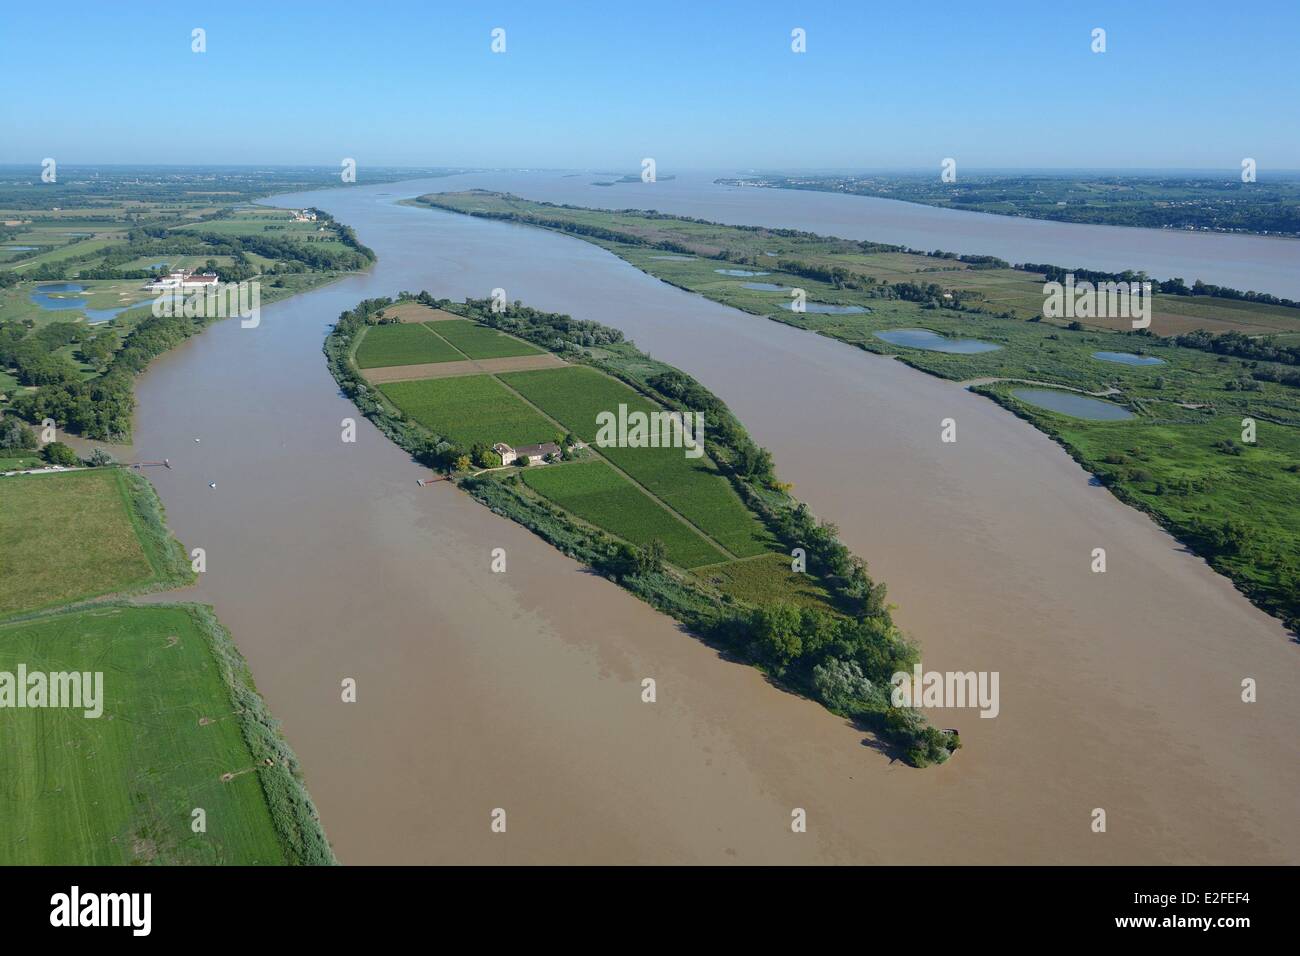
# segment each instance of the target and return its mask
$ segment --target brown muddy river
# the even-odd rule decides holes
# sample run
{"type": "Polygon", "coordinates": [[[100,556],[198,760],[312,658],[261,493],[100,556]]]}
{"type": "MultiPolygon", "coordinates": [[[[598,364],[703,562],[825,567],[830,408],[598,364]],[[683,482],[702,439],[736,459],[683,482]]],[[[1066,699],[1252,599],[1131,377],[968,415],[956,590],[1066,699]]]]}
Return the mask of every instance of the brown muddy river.
{"type": "Polygon", "coordinates": [[[1142,515],[1116,502],[1048,439],[986,400],[894,362],[713,304],[651,279],[594,246],[556,234],[394,205],[396,198],[467,184],[463,178],[285,196],[279,205],[319,205],[351,225],[381,258],[373,272],[266,308],[256,330],[226,320],[158,361],[140,381],[136,455],[175,465],[150,471],[183,543],[207,549],[208,573],[183,596],[214,603],[298,754],[338,856],[344,863],[1300,862],[1298,649],[1277,625],[1142,515]],[[362,298],[407,290],[480,297],[499,285],[514,299],[618,326],[646,350],[694,374],[732,405],[803,497],[888,584],[900,624],[923,645],[926,669],[1000,671],[1001,714],[987,721],[972,710],[935,712],[936,724],[960,727],[966,746],[947,766],[920,771],[890,762],[849,725],[814,704],[770,687],[754,669],[727,661],[627,594],[447,485],[416,486],[424,471],[367,424],[337,392],[319,347],[330,322],[362,298]],[[1259,703],[1240,702],[1242,678],[1260,681],[1259,703]],[[940,443],[940,419],[957,419],[958,443],[940,443]],[[357,444],[340,441],[342,418],[359,418],[357,444]],[[1092,548],[1107,548],[1109,572],[1090,573],[1092,548]],[[657,679],[658,703],[640,702],[641,678],[657,679]],[[490,551],[506,548],[508,572],[490,573],[490,551]],[[808,833],[790,832],[794,807],[808,810],[808,833]],[[340,702],[340,681],[357,680],[357,703],[340,702]],[[1107,833],[1090,832],[1093,808],[1107,810],[1107,833]],[[507,833],[490,831],[493,809],[507,810],[507,833]]]}

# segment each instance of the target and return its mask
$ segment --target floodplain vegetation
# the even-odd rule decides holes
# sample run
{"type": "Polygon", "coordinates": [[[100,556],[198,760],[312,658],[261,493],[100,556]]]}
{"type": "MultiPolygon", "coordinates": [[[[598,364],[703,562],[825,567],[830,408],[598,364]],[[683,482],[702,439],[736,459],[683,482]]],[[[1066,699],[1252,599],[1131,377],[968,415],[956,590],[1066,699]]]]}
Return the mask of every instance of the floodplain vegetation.
{"type": "Polygon", "coordinates": [[[423,464],[443,472],[463,490],[674,618],[722,652],[751,662],[788,690],[807,694],[876,736],[884,746],[918,767],[944,761],[961,744],[956,734],[929,726],[917,710],[891,706],[891,676],[918,660],[918,650],[893,623],[883,585],[870,579],[865,565],[838,540],[835,526],[819,521],[777,481],[769,453],[757,446],[727,407],[693,378],[638,351],[617,329],[512,303],[495,312],[489,300],[455,303],[423,293],[364,301],[341,316],[323,346],[331,370],[344,393],[390,438],[423,464]],[[597,415],[619,411],[702,414],[705,424],[699,455],[690,457],[685,447],[630,447],[600,440],[597,415]],[[403,381],[381,381],[374,360],[406,359],[431,376],[403,381]],[[499,447],[546,446],[538,461],[503,461],[499,447]],[[405,330],[415,327],[453,347],[455,356],[405,330]],[[549,367],[518,369],[511,364],[549,357],[549,367]]]}

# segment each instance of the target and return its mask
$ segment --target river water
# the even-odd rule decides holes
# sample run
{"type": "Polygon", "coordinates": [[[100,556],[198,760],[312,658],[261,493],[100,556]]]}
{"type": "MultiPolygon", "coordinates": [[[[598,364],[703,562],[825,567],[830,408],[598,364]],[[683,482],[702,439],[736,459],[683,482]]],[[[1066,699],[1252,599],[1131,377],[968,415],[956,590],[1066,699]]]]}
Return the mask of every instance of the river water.
{"type": "Polygon", "coordinates": [[[181,541],[207,550],[208,572],[181,596],[214,603],[296,751],[339,857],[345,863],[496,862],[969,862],[1300,862],[1298,649],[1278,625],[1143,516],[1116,501],[1045,437],[985,399],[892,361],[700,299],[648,277],[593,245],[543,231],[396,205],[397,198],[471,183],[461,178],[280,196],[276,204],[323,207],[351,226],[381,257],[371,272],[265,308],[256,330],[226,320],[158,360],[138,383],[137,446],[123,453],[174,464],[150,471],[181,541]],[[651,609],[444,483],[418,488],[423,471],[361,418],[355,445],[340,441],[341,419],[357,416],[327,374],[320,342],[339,313],[365,297],[422,289],[456,298],[497,288],[532,305],[616,325],[651,353],[691,372],[726,400],[775,458],[779,472],[889,587],[899,623],[923,645],[926,669],[999,671],[1001,714],[987,721],[972,710],[935,712],[936,724],[959,727],[967,747],[947,766],[921,771],[891,762],[847,723],[710,650],[651,609]],[[1242,678],[1260,680],[1259,703],[1240,702],[1242,678]],[[1108,573],[1090,573],[1092,548],[1107,548],[1108,573]],[[657,679],[658,703],[640,702],[642,677],[657,679]],[[940,419],[957,419],[958,442],[940,442],[940,419]],[[808,833],[790,832],[793,808],[807,809],[808,833]],[[507,573],[489,571],[494,547],[507,549],[507,573]],[[341,702],[340,681],[357,680],[357,702],[341,702]],[[1107,811],[1107,833],[1091,832],[1094,808],[1107,811]],[[507,833],[490,831],[495,808],[507,811],[507,833]]]}
{"type": "Polygon", "coordinates": [[[600,177],[549,172],[465,174],[437,181],[428,191],[482,188],[513,192],[531,199],[610,209],[645,208],[732,224],[802,229],[825,235],[903,245],[911,248],[997,256],[1012,262],[1030,262],[1113,271],[1144,270],[1157,279],[1183,277],[1189,286],[1195,280],[1300,299],[1300,240],[1252,236],[1063,223],[938,208],[894,200],[811,191],[717,185],[713,179],[737,173],[687,173],[674,179],[600,187],[590,185],[600,177]]]}

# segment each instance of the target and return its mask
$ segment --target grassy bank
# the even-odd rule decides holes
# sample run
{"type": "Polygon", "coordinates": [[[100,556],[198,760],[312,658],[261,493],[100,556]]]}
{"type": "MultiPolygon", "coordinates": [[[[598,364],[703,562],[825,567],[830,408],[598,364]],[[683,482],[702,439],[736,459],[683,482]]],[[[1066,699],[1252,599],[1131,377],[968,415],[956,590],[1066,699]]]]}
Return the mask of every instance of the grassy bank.
{"type": "Polygon", "coordinates": [[[332,854],[302,782],[297,762],[257,692],[246,665],[209,607],[191,604],[134,606],[107,596],[181,586],[195,578],[181,545],[169,534],[161,504],[145,478],[115,466],[0,479],[0,618],[0,672],[102,672],[103,715],[88,719],[82,710],[56,708],[16,709],[7,701],[0,722],[0,772],[7,809],[0,817],[0,864],[269,864],[333,862],[332,854]],[[206,814],[206,832],[192,830],[195,808],[206,814]]]}
{"type": "Polygon", "coordinates": [[[79,708],[11,709],[0,723],[0,752],[4,753],[6,812],[0,816],[0,865],[249,864],[324,863],[332,860],[294,759],[266,714],[242,659],[208,608],[197,605],[132,606],[114,602],[75,612],[59,612],[0,626],[0,670],[103,672],[102,716],[87,718],[79,708]],[[203,832],[195,832],[195,810],[202,811],[203,832]]]}
{"type": "Polygon", "coordinates": [[[167,530],[161,504],[151,485],[142,477],[120,468],[97,468],[55,474],[14,476],[0,480],[0,496],[6,504],[0,511],[0,619],[49,607],[68,604],[107,594],[174,587],[189,583],[195,577],[179,545],[167,530]]]}

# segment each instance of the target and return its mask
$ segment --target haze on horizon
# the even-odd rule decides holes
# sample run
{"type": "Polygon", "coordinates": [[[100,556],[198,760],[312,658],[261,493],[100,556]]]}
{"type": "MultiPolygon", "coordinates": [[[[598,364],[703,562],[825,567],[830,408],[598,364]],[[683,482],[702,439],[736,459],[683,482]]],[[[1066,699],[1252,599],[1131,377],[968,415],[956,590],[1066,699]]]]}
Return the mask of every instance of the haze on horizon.
{"type": "Polygon", "coordinates": [[[661,169],[925,169],[952,155],[964,169],[1236,169],[1245,155],[1256,159],[1262,172],[1300,168],[1300,77],[1292,61],[1300,11],[1279,1],[1253,5],[1249,16],[1227,18],[1210,2],[952,5],[922,10],[904,6],[852,10],[769,2],[714,8],[672,1],[621,13],[605,4],[572,4],[553,9],[507,3],[480,10],[402,2],[375,7],[335,1],[280,8],[257,4],[108,6],[86,2],[9,9],[0,48],[9,75],[25,79],[0,105],[0,163],[36,164],[49,155],[63,164],[259,164],[331,166],[350,156],[363,166],[444,166],[637,170],[642,157],[653,156],[661,169]],[[806,30],[807,53],[791,52],[791,29],[806,30]],[[191,51],[193,28],[206,30],[206,53],[191,51]],[[1106,53],[1090,50],[1095,27],[1106,29],[1106,53]],[[492,53],[492,30],[505,29],[505,53],[492,53]]]}

